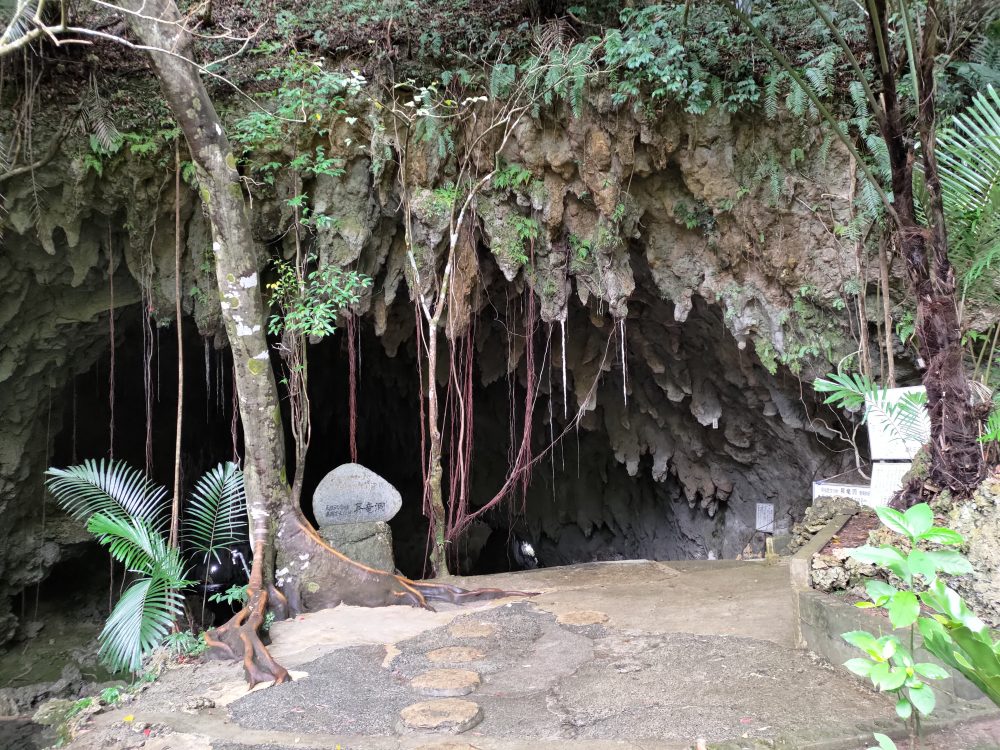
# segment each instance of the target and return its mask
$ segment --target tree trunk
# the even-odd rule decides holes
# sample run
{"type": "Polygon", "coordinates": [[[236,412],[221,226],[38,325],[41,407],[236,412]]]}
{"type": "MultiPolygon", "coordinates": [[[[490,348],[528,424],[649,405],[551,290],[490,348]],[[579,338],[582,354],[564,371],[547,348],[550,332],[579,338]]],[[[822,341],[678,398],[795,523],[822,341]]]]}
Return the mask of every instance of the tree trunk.
{"type": "Polygon", "coordinates": [[[144,45],[157,49],[149,54],[168,106],[183,131],[198,174],[201,197],[212,225],[214,254],[223,315],[233,357],[235,380],[246,449],[244,469],[248,509],[252,522],[254,555],[246,607],[226,624],[206,635],[213,653],[242,659],[251,686],[264,681],[284,682],[289,679],[287,671],[273,660],[257,634],[268,608],[281,618],[301,609],[317,609],[343,603],[370,606],[405,604],[427,607],[427,600],[465,601],[521,594],[493,589],[468,591],[452,586],[419,583],[359,565],[327,546],[309,525],[292,496],[287,480],[283,430],[278,394],[265,333],[266,312],[260,292],[257,253],[235,158],[216,110],[190,58],[190,42],[173,0],[124,0],[130,26],[144,45]],[[275,549],[275,533],[281,544],[275,549]]]}
{"type": "Polygon", "coordinates": [[[265,313],[259,287],[257,255],[234,156],[212,102],[194,66],[185,60],[191,48],[174,3],[170,0],[125,0],[129,23],[144,45],[176,53],[150,52],[150,58],[171,112],[182,128],[198,174],[201,198],[212,224],[214,254],[223,315],[232,353],[246,448],[244,473],[253,537],[254,556],[246,609],[210,637],[208,642],[234,657],[243,657],[250,685],[269,680],[284,682],[289,674],[272,660],[257,635],[270,599],[283,599],[271,586],[271,572],[265,566],[273,519],[288,500],[283,437],[277,392],[263,326],[265,313]]]}
{"type": "Polygon", "coordinates": [[[916,64],[921,95],[917,113],[917,129],[920,137],[928,202],[927,213],[928,229],[917,224],[912,177],[914,157],[912,145],[904,137],[903,116],[896,85],[896,65],[889,44],[886,0],[872,0],[877,14],[868,20],[869,45],[878,66],[884,110],[879,116],[879,126],[888,151],[900,249],[906,264],[910,284],[917,301],[917,347],[926,367],[923,379],[927,392],[931,426],[931,475],[936,484],[965,495],[982,477],[982,462],[977,439],[977,420],[964,367],[953,271],[948,260],[948,248],[935,153],[934,69],[937,33],[937,19],[934,0],[927,3],[922,41],[916,64]]]}
{"type": "Polygon", "coordinates": [[[443,474],[442,461],[442,442],[439,421],[439,408],[436,377],[437,367],[437,341],[438,327],[433,319],[429,324],[426,346],[427,350],[427,372],[428,436],[429,440],[428,453],[428,473],[425,500],[429,507],[425,509],[431,522],[432,546],[430,557],[433,578],[450,575],[447,562],[445,538],[446,526],[446,514],[443,500],[442,481],[443,474]]]}

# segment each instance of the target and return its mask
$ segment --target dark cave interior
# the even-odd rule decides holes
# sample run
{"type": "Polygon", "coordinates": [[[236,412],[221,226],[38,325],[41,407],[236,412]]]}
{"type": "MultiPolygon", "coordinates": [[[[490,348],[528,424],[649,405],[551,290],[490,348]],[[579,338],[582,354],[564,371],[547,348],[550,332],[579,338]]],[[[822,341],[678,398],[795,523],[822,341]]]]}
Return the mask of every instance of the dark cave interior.
{"type": "MultiPolygon", "coordinates": [[[[747,519],[754,501],[778,502],[779,525],[786,530],[809,499],[804,495],[782,505],[775,496],[796,476],[805,490],[822,461],[821,443],[773,416],[775,408],[753,394],[769,376],[750,353],[739,350],[716,307],[698,299],[684,323],[674,322],[672,305],[640,290],[630,312],[625,364],[629,393],[624,394],[617,328],[606,314],[573,301],[568,326],[580,342],[581,354],[571,339],[567,355],[571,362],[591,359],[603,349],[604,360],[594,366],[596,408],[571,425],[575,405],[587,389],[576,382],[579,368],[571,368],[570,403],[564,405],[557,326],[539,325],[535,335],[540,372],[533,428],[533,456],[549,450],[533,467],[530,486],[478,520],[452,551],[453,565],[464,575],[516,568],[508,541],[521,538],[532,545],[542,566],[611,559],[725,557],[764,543],[747,519]],[[673,459],[648,450],[629,457],[622,433],[649,431],[634,413],[623,410],[625,394],[643,414],[662,408],[669,412],[660,427],[675,446],[673,459]],[[664,397],[663,369],[650,354],[650,342],[667,348],[693,377],[690,392],[664,397]],[[688,404],[697,394],[699,379],[709,383],[724,424],[701,424],[688,404]],[[677,470],[700,458],[708,465],[714,485],[696,486],[677,470]],[[758,476],[773,476],[771,487],[755,495],[752,489],[758,476]],[[747,483],[729,477],[744,467],[748,467],[747,483]]],[[[152,477],[165,486],[172,484],[177,355],[173,325],[144,332],[141,311],[136,305],[118,312],[114,368],[113,421],[110,394],[111,351],[87,373],[74,379],[62,395],[63,429],[55,438],[52,465],[63,466],[88,458],[108,457],[114,428],[114,457],[137,467],[147,466],[147,386],[152,413],[149,457],[152,477]],[[148,385],[142,368],[145,347],[151,355],[148,385]]],[[[361,319],[357,352],[357,461],[386,478],[403,496],[403,508],[391,522],[397,568],[410,577],[426,576],[427,522],[421,512],[420,425],[415,338],[402,336],[391,357],[368,319],[361,319]]],[[[493,495],[504,482],[520,432],[525,394],[524,359],[509,373],[504,362],[511,350],[507,313],[488,305],[477,319],[474,391],[475,438],[470,496],[474,507],[493,495]]],[[[185,405],[182,482],[187,490],[201,473],[243,449],[233,438],[231,356],[199,335],[192,321],[185,320],[185,405]]],[[[310,348],[310,392],[313,414],[313,435],[303,492],[303,509],[312,521],[310,495],[326,473],[350,459],[347,344],[344,330],[310,348]]],[[[413,329],[412,307],[402,305],[395,325],[413,329]]],[[[782,394],[782,385],[767,384],[773,397],[782,394]]]]}

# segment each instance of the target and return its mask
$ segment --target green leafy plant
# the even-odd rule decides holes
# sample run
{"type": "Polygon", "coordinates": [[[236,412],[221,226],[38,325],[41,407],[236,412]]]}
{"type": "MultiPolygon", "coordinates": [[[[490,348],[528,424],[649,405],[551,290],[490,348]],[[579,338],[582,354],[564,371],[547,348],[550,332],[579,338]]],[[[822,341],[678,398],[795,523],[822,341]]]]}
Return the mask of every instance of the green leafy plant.
{"type": "Polygon", "coordinates": [[[824,402],[851,411],[857,411],[867,406],[862,416],[862,423],[866,422],[870,413],[875,412],[881,415],[892,437],[902,442],[923,441],[921,422],[926,406],[926,394],[921,392],[906,393],[897,401],[889,400],[887,388],[878,386],[872,379],[861,373],[831,373],[825,378],[818,378],[812,383],[816,392],[829,394],[824,402]]]}
{"type": "MultiPolygon", "coordinates": [[[[854,551],[853,558],[879,566],[899,580],[897,586],[876,578],[865,583],[869,601],[859,602],[857,607],[885,609],[893,629],[907,631],[906,642],[892,633],[878,637],[865,631],[851,631],[841,636],[849,643],[862,650],[865,656],[849,660],[845,665],[851,672],[870,680],[877,689],[897,695],[896,712],[903,720],[911,720],[919,732],[919,717],[933,712],[937,700],[929,682],[949,677],[947,670],[934,662],[919,662],[915,660],[916,631],[922,636],[924,648],[943,662],[963,673],[1000,706],[1000,643],[994,641],[984,623],[974,615],[959,595],[942,580],[941,575],[962,575],[972,572],[971,565],[954,547],[963,543],[963,536],[951,529],[935,525],[933,510],[924,502],[903,512],[886,507],[875,510],[885,527],[906,539],[906,548],[889,545],[877,547],[866,545],[854,551]]],[[[894,748],[894,744],[885,735],[877,737],[880,748],[894,748]]]]}
{"type": "Polygon", "coordinates": [[[502,190],[511,190],[525,187],[533,180],[533,175],[531,171],[517,164],[508,164],[494,172],[492,181],[495,189],[502,190]]]}
{"type": "Polygon", "coordinates": [[[166,636],[163,643],[171,652],[176,657],[192,657],[201,655],[207,648],[207,644],[204,637],[204,633],[195,634],[190,631],[176,631],[166,636]]]}
{"type": "Polygon", "coordinates": [[[114,705],[121,701],[123,694],[122,688],[116,687],[107,687],[102,690],[99,695],[101,702],[107,705],[114,705]]]}
{"type": "Polygon", "coordinates": [[[93,697],[86,697],[76,700],[69,708],[66,714],[66,718],[69,719],[74,717],[93,706],[95,702],[93,697]]]}
{"type": "Polygon", "coordinates": [[[209,596],[209,601],[234,605],[241,605],[245,604],[248,598],[248,587],[245,583],[244,585],[233,585],[224,592],[218,592],[209,596]]]}
{"type": "Polygon", "coordinates": [[[370,287],[372,282],[370,278],[352,271],[345,271],[332,265],[316,266],[317,256],[310,256],[305,260],[313,268],[300,277],[293,262],[280,260],[274,262],[277,279],[268,285],[271,295],[271,304],[276,309],[269,319],[269,332],[273,335],[280,335],[285,331],[309,337],[330,335],[335,331],[337,317],[341,310],[360,300],[359,290],[370,287]]]}
{"type": "MultiPolygon", "coordinates": [[[[179,549],[170,547],[164,536],[169,519],[167,491],[122,462],[86,460],[83,464],[63,469],[49,468],[46,485],[59,504],[72,516],[84,522],[88,531],[108,550],[110,555],[134,575],[134,579],[116,604],[99,636],[99,657],[112,670],[138,672],[144,657],[163,641],[183,611],[182,589],[194,583],[186,576],[186,564],[179,549]]],[[[223,538],[222,529],[228,528],[228,520],[210,521],[208,508],[233,513],[235,489],[233,471],[220,466],[198,485],[197,498],[191,502],[196,511],[188,526],[187,536],[202,551],[209,550],[223,538]],[[213,487],[229,488],[227,496],[211,501],[213,487]]]]}

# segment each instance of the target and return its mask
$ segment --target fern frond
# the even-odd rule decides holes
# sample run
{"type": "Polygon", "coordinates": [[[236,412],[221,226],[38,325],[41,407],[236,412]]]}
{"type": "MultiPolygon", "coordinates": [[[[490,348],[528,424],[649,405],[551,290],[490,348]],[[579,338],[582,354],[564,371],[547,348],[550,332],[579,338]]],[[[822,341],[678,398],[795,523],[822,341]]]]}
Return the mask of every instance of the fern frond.
{"type": "Polygon", "coordinates": [[[515,82],[517,74],[517,69],[513,64],[499,63],[493,67],[490,77],[489,91],[491,99],[501,99],[508,96],[515,82]]]}
{"type": "Polygon", "coordinates": [[[92,78],[90,86],[83,98],[83,104],[80,115],[85,133],[93,137],[98,146],[106,153],[114,153],[120,148],[123,138],[116,125],[98,89],[96,78],[92,78]]]}
{"type": "Polygon", "coordinates": [[[766,80],[764,107],[766,117],[770,120],[775,120],[778,115],[778,98],[779,88],[783,72],[769,74],[766,80]]]}
{"type": "Polygon", "coordinates": [[[855,117],[861,120],[867,120],[871,115],[866,94],[862,82],[854,80],[849,85],[849,93],[854,109],[855,117]]]}

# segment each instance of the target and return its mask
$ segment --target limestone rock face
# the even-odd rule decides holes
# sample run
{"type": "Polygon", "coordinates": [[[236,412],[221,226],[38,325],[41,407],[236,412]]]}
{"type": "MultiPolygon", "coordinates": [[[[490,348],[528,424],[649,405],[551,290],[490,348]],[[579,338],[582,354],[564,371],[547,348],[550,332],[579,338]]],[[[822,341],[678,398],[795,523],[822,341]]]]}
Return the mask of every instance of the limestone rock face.
{"type": "Polygon", "coordinates": [[[974,570],[974,576],[954,579],[950,582],[968,602],[974,611],[989,625],[994,628],[1000,627],[1000,480],[992,478],[984,481],[974,494],[972,500],[951,509],[947,516],[949,525],[965,536],[967,543],[966,555],[974,570]]]}
{"type": "MultiPolygon", "coordinates": [[[[619,109],[596,93],[577,117],[548,116],[523,120],[499,158],[531,173],[525,186],[501,190],[489,185],[473,209],[483,242],[464,243],[456,261],[454,334],[474,330],[477,387],[522,378],[525,340],[519,332],[526,290],[535,294],[550,368],[536,413],[548,412],[555,435],[580,410],[579,431],[559,459],[567,473],[554,488],[535,483],[529,490],[527,524],[544,564],[618,557],[734,557],[754,530],[754,502],[773,502],[781,533],[808,505],[810,479],[839,472],[842,456],[823,445],[834,433],[800,383],[856,348],[843,302],[842,247],[823,221],[849,223],[850,160],[834,146],[821,174],[800,168],[783,170],[777,195],[754,174],[763,159],[801,145],[810,161],[821,144],[796,126],[719,113],[698,117],[671,110],[656,119],[619,109]],[[530,249],[517,230],[527,218],[537,223],[530,249]]],[[[42,511],[42,476],[70,411],[73,376],[90,371],[108,351],[109,320],[151,309],[156,324],[167,325],[173,317],[173,185],[154,160],[122,152],[97,175],[80,161],[88,146],[72,134],[52,164],[5,182],[0,307],[0,644],[18,629],[8,601],[41,580],[80,534],[42,511]],[[36,210],[39,188],[45,195],[44,211],[36,210]]],[[[375,170],[367,144],[371,111],[358,112],[356,129],[341,121],[328,155],[343,161],[343,178],[321,177],[308,189],[316,211],[336,213],[338,222],[319,231],[320,260],[355,269],[377,280],[356,305],[365,332],[374,331],[390,358],[410,347],[415,333],[396,167],[390,162],[375,170]]],[[[196,191],[183,188],[180,203],[183,240],[182,303],[202,334],[224,347],[211,255],[211,234],[196,191]]],[[[434,192],[450,179],[435,146],[407,154],[423,283],[443,258],[448,228],[434,192]]],[[[262,261],[280,236],[291,253],[290,210],[280,190],[276,196],[256,196],[250,210],[262,261]]],[[[339,522],[385,521],[395,500],[356,499],[339,522]]],[[[497,488],[488,462],[506,472],[504,450],[477,450],[477,469],[490,483],[473,496],[491,497],[497,488]]],[[[107,452],[103,445],[80,450],[81,459],[107,452]]],[[[500,445],[506,435],[480,438],[500,445]]],[[[334,520],[318,511],[321,525],[334,520]]]]}
{"type": "Polygon", "coordinates": [[[402,496],[391,484],[374,472],[358,464],[349,463],[337,467],[323,478],[313,495],[313,510],[319,527],[347,524],[367,524],[387,521],[393,518],[402,506],[402,496]]]}
{"type": "Polygon", "coordinates": [[[392,532],[388,524],[383,521],[366,523],[343,524],[331,526],[323,526],[318,529],[320,536],[335,549],[355,561],[376,569],[392,572],[395,568],[392,544],[392,532]]]}

